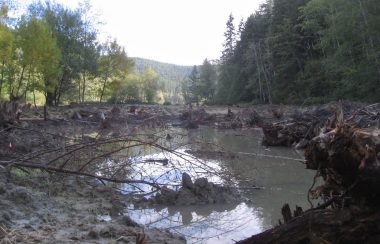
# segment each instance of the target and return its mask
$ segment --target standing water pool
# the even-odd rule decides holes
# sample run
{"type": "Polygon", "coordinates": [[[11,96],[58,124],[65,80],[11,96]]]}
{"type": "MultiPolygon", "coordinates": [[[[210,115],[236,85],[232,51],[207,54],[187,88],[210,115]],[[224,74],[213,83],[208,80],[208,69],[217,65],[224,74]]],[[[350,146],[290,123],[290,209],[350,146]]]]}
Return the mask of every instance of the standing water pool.
{"type": "MultiPolygon", "coordinates": [[[[209,165],[214,169],[228,171],[234,184],[239,188],[243,196],[247,201],[234,204],[216,204],[181,206],[156,206],[149,208],[141,209],[130,207],[127,213],[133,220],[150,228],[165,228],[172,232],[184,235],[189,243],[232,243],[263,231],[276,225],[281,217],[281,207],[287,202],[293,210],[296,205],[306,208],[310,206],[307,201],[307,192],[311,185],[315,172],[307,170],[302,162],[303,158],[303,152],[287,148],[275,147],[267,148],[261,145],[262,131],[257,129],[243,130],[218,130],[210,128],[201,128],[196,130],[180,131],[181,139],[186,141],[183,146],[175,149],[186,155],[186,149],[208,150],[208,143],[217,145],[225,151],[237,153],[238,157],[220,157],[216,159],[204,159],[205,164],[209,165]]],[[[171,180],[180,180],[180,170],[174,170],[166,177],[171,180]]],[[[142,171],[153,173],[160,170],[150,167],[142,171]]],[[[166,156],[155,153],[145,157],[161,157],[166,156]]],[[[217,183],[218,178],[208,179],[217,183]]]]}

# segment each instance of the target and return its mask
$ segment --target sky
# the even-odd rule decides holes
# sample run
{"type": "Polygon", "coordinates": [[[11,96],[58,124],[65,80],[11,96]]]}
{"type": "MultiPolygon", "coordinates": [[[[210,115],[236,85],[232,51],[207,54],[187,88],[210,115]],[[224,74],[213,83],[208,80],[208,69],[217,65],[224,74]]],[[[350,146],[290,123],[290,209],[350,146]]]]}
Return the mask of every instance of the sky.
{"type": "MultiPolygon", "coordinates": [[[[200,65],[206,57],[210,60],[217,59],[221,56],[222,47],[226,22],[230,13],[234,16],[237,26],[241,18],[245,19],[257,10],[262,0],[89,0],[100,21],[105,22],[100,27],[100,37],[103,41],[109,36],[116,39],[120,45],[125,46],[128,56],[146,58],[164,62],[182,65],[200,65]]],[[[77,7],[79,1],[73,0],[55,0],[70,7],[77,7]]]]}

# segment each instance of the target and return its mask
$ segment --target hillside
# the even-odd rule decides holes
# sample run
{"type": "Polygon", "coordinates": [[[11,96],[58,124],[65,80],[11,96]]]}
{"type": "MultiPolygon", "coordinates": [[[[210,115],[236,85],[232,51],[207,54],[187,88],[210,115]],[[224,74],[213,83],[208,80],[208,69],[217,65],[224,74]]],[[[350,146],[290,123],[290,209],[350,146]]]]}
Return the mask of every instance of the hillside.
{"type": "Polygon", "coordinates": [[[192,66],[184,66],[166,63],[147,59],[135,57],[131,59],[133,59],[135,63],[137,72],[140,73],[144,71],[146,69],[150,67],[156,72],[161,79],[169,80],[173,81],[177,81],[181,80],[189,75],[192,69],[192,66]]]}
{"type": "Polygon", "coordinates": [[[191,66],[184,66],[166,63],[147,59],[134,57],[133,59],[135,63],[136,71],[141,74],[146,68],[151,68],[158,74],[159,80],[158,84],[159,90],[157,100],[159,103],[168,102],[175,104],[183,103],[182,90],[182,85],[191,72],[193,67],[191,66]]]}

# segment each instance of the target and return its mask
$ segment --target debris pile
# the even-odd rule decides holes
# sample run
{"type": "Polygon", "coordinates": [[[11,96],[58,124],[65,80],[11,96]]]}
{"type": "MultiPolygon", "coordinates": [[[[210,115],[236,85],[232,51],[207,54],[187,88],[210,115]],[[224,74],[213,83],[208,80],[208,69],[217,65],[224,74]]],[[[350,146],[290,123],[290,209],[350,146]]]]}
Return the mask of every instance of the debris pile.
{"type": "Polygon", "coordinates": [[[185,128],[191,129],[195,129],[199,127],[199,125],[209,125],[209,124],[214,122],[216,118],[216,116],[215,115],[211,115],[206,112],[204,108],[199,108],[195,109],[191,108],[189,110],[183,111],[179,118],[182,122],[185,128]]]}
{"type": "MultiPolygon", "coordinates": [[[[309,144],[305,152],[307,168],[319,171],[325,182],[325,184],[312,191],[314,197],[321,197],[329,200],[331,196],[338,197],[344,193],[349,196],[351,202],[356,202],[356,204],[365,204],[367,205],[380,204],[380,164],[379,160],[380,156],[380,129],[368,129],[356,128],[346,125],[342,125],[313,139],[309,144]]],[[[342,198],[337,201],[333,199],[336,204],[342,205],[342,198]]]]}
{"type": "Polygon", "coordinates": [[[20,105],[19,103],[11,101],[7,101],[7,102],[0,103],[0,126],[2,127],[6,127],[13,124],[18,123],[21,115],[21,113],[29,111],[31,107],[31,104],[20,105]]]}
{"type": "Polygon", "coordinates": [[[346,121],[352,126],[363,128],[371,127],[378,123],[379,117],[380,119],[379,113],[372,111],[376,106],[362,107],[358,107],[361,105],[345,102],[342,103],[333,103],[325,105],[305,108],[304,110],[299,109],[294,111],[288,118],[282,121],[271,123],[266,123],[262,125],[264,135],[263,144],[267,146],[292,146],[297,149],[301,149],[305,148],[311,139],[319,135],[324,128],[334,128],[336,125],[337,117],[336,112],[340,105],[345,112],[344,116],[351,119],[346,121]]]}
{"type": "Polygon", "coordinates": [[[380,159],[380,130],[372,125],[372,128],[358,128],[364,120],[366,127],[378,118],[375,112],[367,113],[368,109],[362,109],[346,117],[340,107],[336,113],[334,123],[335,127],[323,127],[321,133],[309,142],[305,151],[307,169],[317,170],[313,185],[309,192],[309,197],[319,199],[319,205],[304,212],[297,208],[293,216],[288,206],[284,206],[282,210],[285,223],[242,241],[238,243],[380,243],[380,159]],[[324,183],[318,186],[314,185],[317,177],[322,177],[324,183]]]}
{"type": "Polygon", "coordinates": [[[148,200],[148,204],[154,204],[175,205],[179,206],[188,205],[212,204],[227,203],[233,203],[238,202],[241,198],[236,189],[233,189],[229,187],[217,185],[211,182],[208,182],[207,178],[198,178],[193,182],[191,178],[188,173],[182,173],[182,181],[181,188],[177,191],[164,187],[161,188],[160,193],[157,194],[152,198],[148,200]]]}
{"type": "Polygon", "coordinates": [[[232,112],[231,109],[228,109],[226,114],[223,119],[216,124],[217,129],[236,129],[246,127],[246,128],[253,127],[259,127],[261,126],[263,122],[263,118],[262,117],[255,109],[251,108],[244,108],[246,109],[242,109],[236,113],[232,112]]]}

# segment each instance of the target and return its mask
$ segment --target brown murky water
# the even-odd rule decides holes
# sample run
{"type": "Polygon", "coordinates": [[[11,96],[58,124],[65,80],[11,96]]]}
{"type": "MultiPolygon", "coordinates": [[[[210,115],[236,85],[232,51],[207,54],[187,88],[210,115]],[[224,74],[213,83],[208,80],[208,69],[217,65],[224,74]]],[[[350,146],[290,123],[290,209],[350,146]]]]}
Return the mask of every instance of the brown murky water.
{"type": "MultiPolygon", "coordinates": [[[[226,150],[239,153],[240,157],[212,160],[208,162],[218,168],[232,172],[233,180],[239,187],[244,195],[249,201],[238,204],[228,205],[212,205],[198,206],[168,207],[145,209],[134,209],[127,212],[136,221],[149,227],[166,228],[171,231],[185,235],[189,243],[231,243],[263,231],[275,225],[281,217],[281,208],[284,203],[289,203],[294,210],[296,204],[304,208],[309,206],[306,194],[311,185],[315,172],[307,170],[302,162],[293,159],[303,159],[303,152],[298,152],[289,148],[266,148],[261,145],[262,135],[261,130],[230,130],[224,131],[207,128],[202,128],[191,131],[180,131],[188,137],[181,137],[181,140],[187,140],[191,143],[201,141],[211,142],[219,145],[226,150]]],[[[174,171],[172,177],[180,178],[174,171]]],[[[208,149],[203,144],[202,149],[208,149]]],[[[184,146],[181,150],[190,146],[184,146]]]]}

